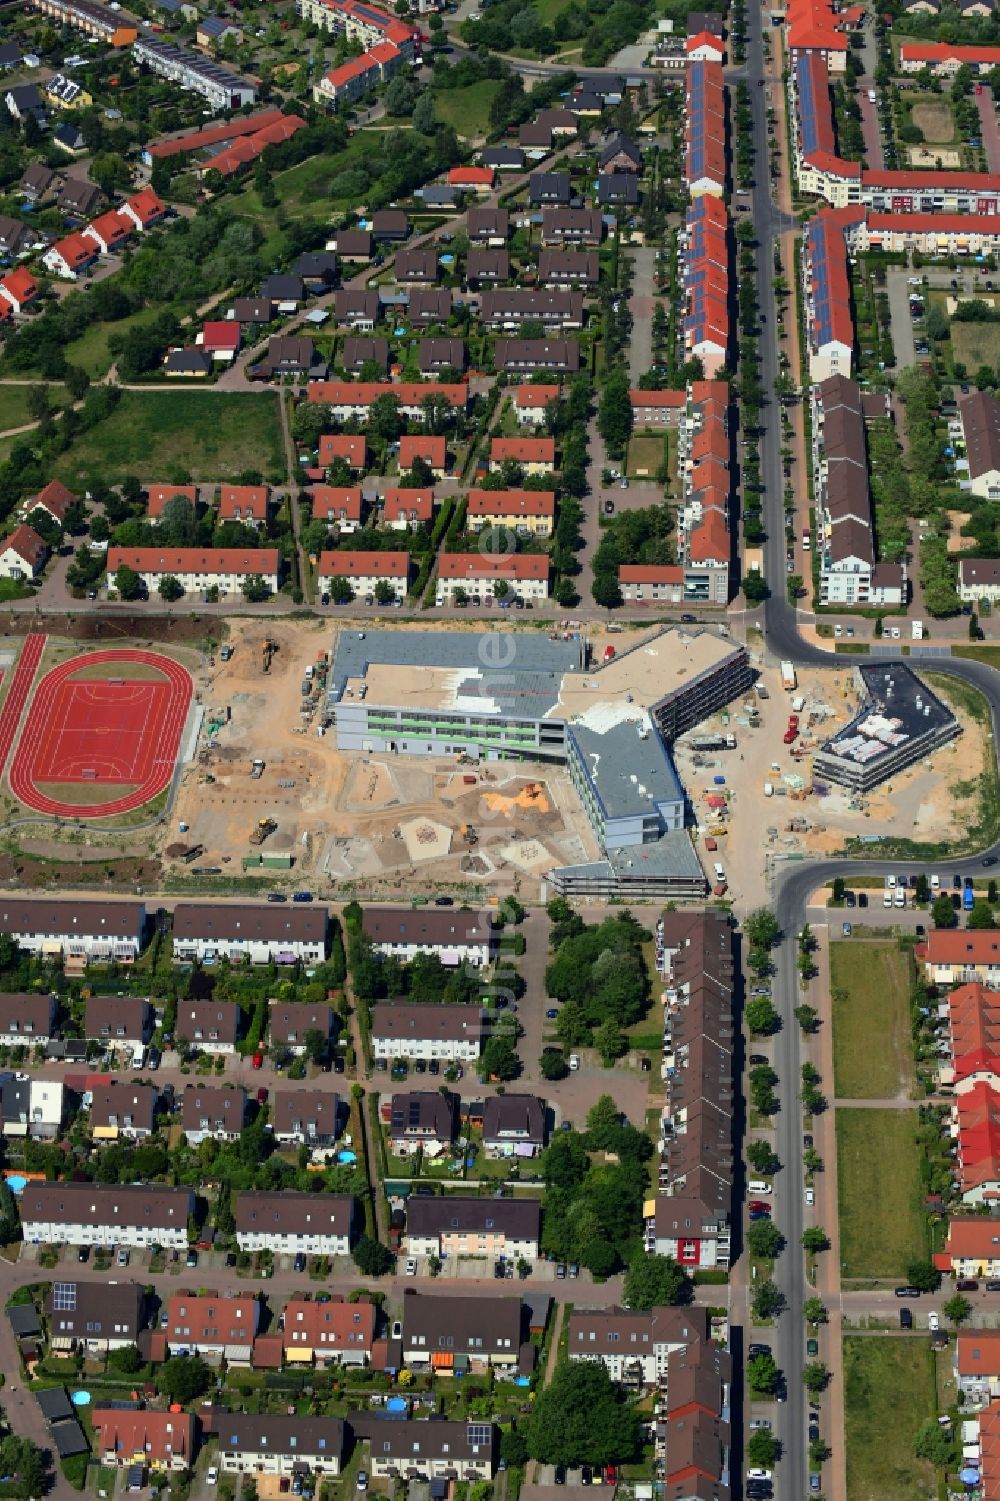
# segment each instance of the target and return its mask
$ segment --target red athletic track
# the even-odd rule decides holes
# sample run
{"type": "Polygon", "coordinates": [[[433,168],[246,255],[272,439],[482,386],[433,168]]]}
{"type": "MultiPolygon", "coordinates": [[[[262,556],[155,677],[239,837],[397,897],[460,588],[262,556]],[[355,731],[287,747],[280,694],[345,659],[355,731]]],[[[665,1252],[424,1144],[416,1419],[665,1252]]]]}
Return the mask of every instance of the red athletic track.
{"type": "MultiPolygon", "coordinates": [[[[47,673],[36,690],[10,772],[11,789],[22,802],[39,812],[53,816],[66,816],[81,819],[96,819],[134,810],[157,795],[168,785],[173,771],[192,693],[190,674],[176,662],[157,654],[135,650],[109,650],[71,659],[47,673]],[[65,681],[92,666],[108,663],[140,663],[156,668],[168,680],[171,692],[156,727],[156,745],[148,749],[142,766],[146,773],[141,783],[124,796],[94,806],[79,806],[47,796],[36,784],[48,777],[41,772],[58,764],[58,741],[65,728],[57,718],[58,709],[65,704],[65,681]]],[[[111,732],[134,733],[137,727],[129,714],[124,724],[114,724],[111,732]]],[[[82,758],[88,766],[98,762],[99,740],[95,737],[94,754],[82,758]]],[[[107,686],[109,679],[91,680],[107,686]]],[[[138,685],[150,680],[134,680],[138,685]]],[[[0,732],[4,724],[0,715],[0,732]]]]}
{"type": "Polygon", "coordinates": [[[46,635],[34,633],[26,636],[9,690],[0,713],[0,775],[6,764],[22,713],[46,643],[46,635]]]}

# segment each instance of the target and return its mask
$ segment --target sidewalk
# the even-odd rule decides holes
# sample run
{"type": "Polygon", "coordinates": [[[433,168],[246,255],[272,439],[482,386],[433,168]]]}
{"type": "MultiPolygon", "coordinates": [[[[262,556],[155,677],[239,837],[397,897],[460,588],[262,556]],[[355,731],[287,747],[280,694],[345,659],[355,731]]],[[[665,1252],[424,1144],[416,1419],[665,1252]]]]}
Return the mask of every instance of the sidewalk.
{"type": "MultiPolygon", "coordinates": [[[[835,1109],[831,1106],[813,1121],[814,1146],[823,1160],[824,1170],[815,1177],[816,1202],[811,1221],[823,1227],[830,1241],[829,1249],[818,1256],[816,1290],[828,1309],[828,1326],[818,1331],[822,1358],[832,1373],[830,1383],[819,1404],[821,1435],[833,1450],[824,1467],[824,1493],[830,1501],[847,1501],[846,1466],[846,1408],[845,1404],[840,1267],[839,1216],[835,1109]]],[[[812,925],[818,945],[815,956],[818,974],[808,987],[808,1001],[819,1011],[822,1023],[815,1037],[803,1041],[803,1052],[821,1073],[821,1088],[829,1101],[833,1099],[834,1076],[832,1012],[829,977],[829,927],[824,925],[812,925]]]]}

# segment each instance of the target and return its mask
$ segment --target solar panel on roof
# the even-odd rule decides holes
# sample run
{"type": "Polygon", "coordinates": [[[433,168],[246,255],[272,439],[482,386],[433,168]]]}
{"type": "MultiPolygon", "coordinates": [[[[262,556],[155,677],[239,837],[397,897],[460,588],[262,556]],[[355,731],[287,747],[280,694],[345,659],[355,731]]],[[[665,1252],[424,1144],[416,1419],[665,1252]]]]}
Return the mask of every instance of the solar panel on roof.
{"type": "Polygon", "coordinates": [[[467,1440],[470,1445],[487,1445],[491,1437],[491,1425],[479,1423],[470,1423],[467,1427],[467,1440]]]}
{"type": "Polygon", "coordinates": [[[76,1283],[56,1282],[53,1286],[53,1310],[58,1312],[75,1311],[77,1304],[76,1291],[76,1283]]]}

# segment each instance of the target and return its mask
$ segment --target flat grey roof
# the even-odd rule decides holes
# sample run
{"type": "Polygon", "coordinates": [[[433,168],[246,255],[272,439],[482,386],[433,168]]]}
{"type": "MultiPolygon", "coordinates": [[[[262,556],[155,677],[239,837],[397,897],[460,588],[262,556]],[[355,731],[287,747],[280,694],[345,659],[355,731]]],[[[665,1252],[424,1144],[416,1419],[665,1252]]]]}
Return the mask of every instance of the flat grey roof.
{"type": "Polygon", "coordinates": [[[650,722],[647,713],[639,709],[635,721],[623,721],[601,732],[579,724],[568,725],[567,732],[577,743],[608,817],[623,818],[644,815],[652,811],[654,803],[684,798],[683,789],[657,730],[650,722]]]}
{"type": "Polygon", "coordinates": [[[607,859],[558,868],[563,877],[595,878],[604,875],[617,877],[625,881],[640,880],[644,877],[665,877],[671,879],[698,882],[704,888],[704,874],[687,830],[667,831],[654,842],[641,845],[608,847],[607,859]]]}
{"type": "Polygon", "coordinates": [[[821,753],[860,765],[868,764],[889,753],[954,723],[955,716],[908,666],[898,662],[878,662],[859,665],[858,670],[863,682],[865,697],[857,713],[850,723],[823,744],[821,753]]]}

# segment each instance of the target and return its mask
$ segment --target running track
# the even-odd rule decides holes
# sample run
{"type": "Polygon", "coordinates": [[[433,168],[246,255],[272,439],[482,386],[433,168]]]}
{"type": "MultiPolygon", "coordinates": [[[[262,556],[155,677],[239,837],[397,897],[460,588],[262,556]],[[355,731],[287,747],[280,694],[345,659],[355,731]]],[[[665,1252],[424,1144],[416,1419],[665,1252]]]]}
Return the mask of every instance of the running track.
{"type": "Polygon", "coordinates": [[[43,634],[32,633],[26,637],[9,689],[0,714],[0,775],[6,765],[26,701],[45,647],[47,637],[43,634]]]}
{"type": "MultiPolygon", "coordinates": [[[[39,813],[78,819],[96,819],[131,811],[149,801],[168,785],[173,772],[194,686],[189,673],[179,664],[159,654],[137,650],[109,650],[72,658],[45,675],[35,693],[10,773],[10,786],[18,799],[39,813]],[[67,678],[104,663],[139,663],[154,667],[168,679],[172,691],[151,761],[151,771],[142,783],[123,796],[94,806],[80,806],[49,797],[35,785],[35,767],[52,727],[52,721],[60,687],[67,678]]],[[[0,717],[0,737],[4,731],[6,707],[0,717]]],[[[16,677],[7,703],[19,685],[16,677]]],[[[30,639],[44,644],[44,636],[30,639]]]]}

